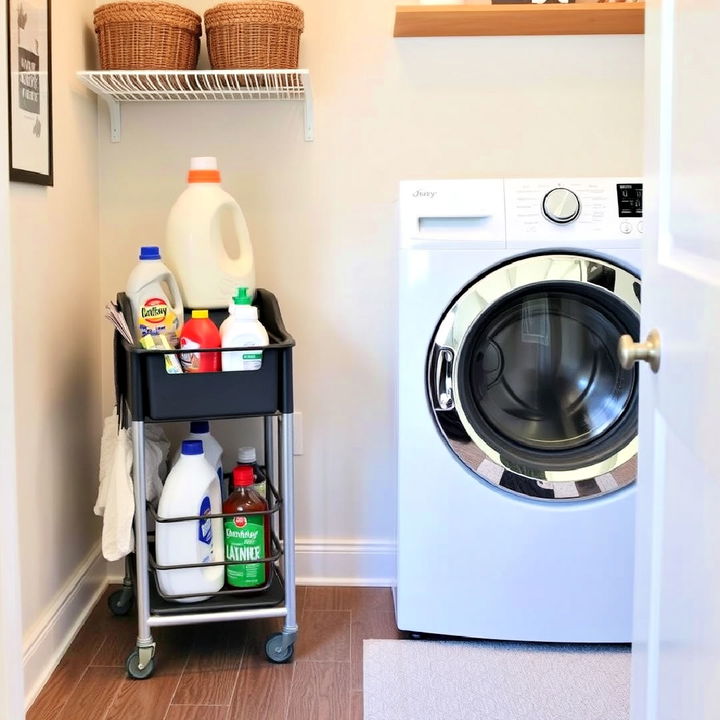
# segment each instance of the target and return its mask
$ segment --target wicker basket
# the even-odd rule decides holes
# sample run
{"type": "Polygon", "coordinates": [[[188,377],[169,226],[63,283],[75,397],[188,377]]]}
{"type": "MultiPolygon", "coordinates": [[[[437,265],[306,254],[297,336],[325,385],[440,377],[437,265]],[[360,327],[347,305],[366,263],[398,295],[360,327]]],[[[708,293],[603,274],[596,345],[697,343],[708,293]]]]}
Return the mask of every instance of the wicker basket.
{"type": "Polygon", "coordinates": [[[293,69],[298,67],[299,41],[304,24],[303,11],[292,3],[278,2],[255,2],[223,3],[212,8],[205,13],[205,23],[210,64],[213,69],[293,69]]]}
{"type": "Polygon", "coordinates": [[[101,70],[194,70],[197,64],[202,30],[201,16],[176,4],[161,2],[116,2],[103,5],[94,11],[94,23],[98,41],[101,70]]]}

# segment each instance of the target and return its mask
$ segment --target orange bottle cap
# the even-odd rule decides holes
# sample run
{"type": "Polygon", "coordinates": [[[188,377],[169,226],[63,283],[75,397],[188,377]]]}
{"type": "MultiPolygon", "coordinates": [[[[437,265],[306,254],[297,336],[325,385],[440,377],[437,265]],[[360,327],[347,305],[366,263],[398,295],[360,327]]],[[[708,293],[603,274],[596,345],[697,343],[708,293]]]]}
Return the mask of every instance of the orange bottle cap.
{"type": "Polygon", "coordinates": [[[188,183],[220,183],[221,179],[220,170],[202,169],[191,169],[188,173],[188,183]]]}

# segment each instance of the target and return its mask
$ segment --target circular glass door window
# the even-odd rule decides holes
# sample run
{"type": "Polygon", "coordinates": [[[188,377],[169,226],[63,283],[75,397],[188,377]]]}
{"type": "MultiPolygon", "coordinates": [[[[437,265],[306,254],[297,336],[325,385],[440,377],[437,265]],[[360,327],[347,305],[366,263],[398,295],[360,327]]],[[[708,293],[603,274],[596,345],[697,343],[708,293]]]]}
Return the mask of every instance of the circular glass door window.
{"type": "MultiPolygon", "coordinates": [[[[532,278],[532,274],[515,272],[513,287],[507,287],[490,273],[467,288],[440,323],[431,352],[440,358],[429,366],[430,398],[438,425],[452,451],[477,474],[504,488],[532,496],[568,499],[599,495],[629,483],[627,462],[635,462],[637,438],[637,372],[622,370],[617,359],[617,341],[622,334],[639,335],[639,282],[635,276],[618,278],[621,268],[612,267],[612,274],[594,272],[587,263],[598,259],[559,255],[557,266],[564,268],[560,279],[547,272],[547,255],[542,281],[517,282],[518,277],[532,278]],[[468,317],[468,307],[475,308],[474,318],[468,317]],[[575,271],[567,275],[568,260],[575,271]],[[620,469],[621,480],[611,474],[620,469]]],[[[508,279],[507,266],[494,271],[508,279]]]]}

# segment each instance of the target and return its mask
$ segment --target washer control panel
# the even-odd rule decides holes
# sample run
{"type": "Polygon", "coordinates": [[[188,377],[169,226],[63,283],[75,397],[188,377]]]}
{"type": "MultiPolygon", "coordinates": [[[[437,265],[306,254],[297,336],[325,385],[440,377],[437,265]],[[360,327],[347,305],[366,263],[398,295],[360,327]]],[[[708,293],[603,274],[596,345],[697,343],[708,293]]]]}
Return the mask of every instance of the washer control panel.
{"type": "Polygon", "coordinates": [[[580,211],[580,203],[578,197],[573,191],[566,188],[554,188],[547,193],[543,199],[542,206],[543,213],[548,220],[560,224],[571,222],[576,219],[580,211]]]}
{"type": "Polygon", "coordinates": [[[642,209],[643,188],[642,183],[631,183],[619,183],[616,185],[619,214],[621,218],[642,218],[643,214],[642,209]]]}
{"type": "Polygon", "coordinates": [[[642,182],[635,178],[577,178],[573,179],[506,179],[505,187],[507,247],[529,248],[551,244],[579,247],[640,247],[644,230],[642,215],[642,182]]]}

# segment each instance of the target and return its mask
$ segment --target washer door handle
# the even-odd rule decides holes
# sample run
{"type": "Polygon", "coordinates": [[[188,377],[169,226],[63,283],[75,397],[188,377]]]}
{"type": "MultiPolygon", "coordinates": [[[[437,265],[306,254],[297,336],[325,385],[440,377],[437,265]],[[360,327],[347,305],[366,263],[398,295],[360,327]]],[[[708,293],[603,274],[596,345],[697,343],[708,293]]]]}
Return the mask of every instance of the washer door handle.
{"type": "Polygon", "coordinates": [[[454,394],[452,382],[452,375],[454,360],[454,354],[453,350],[447,347],[436,347],[434,352],[435,357],[433,377],[432,379],[433,403],[436,409],[447,411],[454,409],[454,394]]]}

